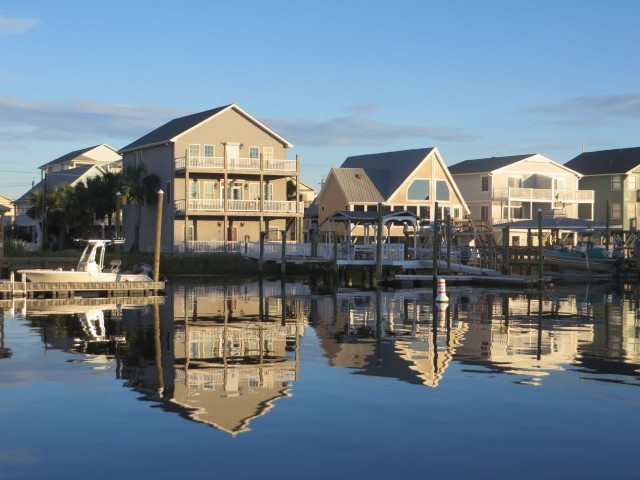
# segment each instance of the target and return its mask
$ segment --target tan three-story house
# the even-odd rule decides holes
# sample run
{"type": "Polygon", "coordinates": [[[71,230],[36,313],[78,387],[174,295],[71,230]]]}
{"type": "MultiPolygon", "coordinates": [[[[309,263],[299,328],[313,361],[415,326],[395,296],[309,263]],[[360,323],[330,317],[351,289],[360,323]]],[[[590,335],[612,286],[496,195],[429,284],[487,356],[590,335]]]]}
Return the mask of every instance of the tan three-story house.
{"type": "MultiPolygon", "coordinates": [[[[162,225],[162,252],[186,252],[232,250],[245,240],[256,241],[264,230],[270,239],[278,239],[285,232],[286,238],[296,240],[300,238],[302,225],[303,204],[295,199],[299,186],[299,159],[286,159],[286,151],[292,144],[236,105],[225,106],[172,120],[125,147],[121,150],[124,166],[137,162],[145,163],[148,172],[156,174],[164,191],[164,203],[162,225]]],[[[153,248],[156,217],[154,206],[145,206],[140,227],[140,249],[147,252],[153,248]]],[[[127,219],[125,210],[125,236],[133,238],[133,214],[127,219]]]]}

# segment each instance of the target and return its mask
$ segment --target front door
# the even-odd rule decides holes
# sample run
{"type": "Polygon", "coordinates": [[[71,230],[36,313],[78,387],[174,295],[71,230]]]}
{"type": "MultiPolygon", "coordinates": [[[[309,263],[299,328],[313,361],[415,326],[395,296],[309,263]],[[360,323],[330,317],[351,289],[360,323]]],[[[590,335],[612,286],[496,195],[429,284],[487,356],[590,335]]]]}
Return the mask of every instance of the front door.
{"type": "Polygon", "coordinates": [[[226,143],[225,147],[227,162],[227,168],[237,168],[239,165],[240,152],[239,147],[240,147],[238,143],[226,143]]]}

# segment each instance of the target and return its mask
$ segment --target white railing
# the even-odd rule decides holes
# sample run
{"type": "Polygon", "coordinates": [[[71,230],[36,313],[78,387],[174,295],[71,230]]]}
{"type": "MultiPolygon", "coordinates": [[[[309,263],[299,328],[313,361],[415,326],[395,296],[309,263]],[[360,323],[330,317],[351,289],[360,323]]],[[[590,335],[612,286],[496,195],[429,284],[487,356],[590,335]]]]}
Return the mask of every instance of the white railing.
{"type": "MultiPolygon", "coordinates": [[[[224,157],[188,156],[188,163],[189,169],[202,169],[221,170],[225,168],[225,161],[224,157]]],[[[276,171],[297,172],[297,164],[296,160],[284,159],[263,159],[263,171],[276,171]]],[[[226,166],[227,170],[251,170],[260,171],[260,159],[254,158],[239,158],[237,159],[228,159],[226,166]]],[[[174,160],[175,170],[185,170],[187,163],[187,159],[184,157],[179,157],[174,160]]]]}
{"type": "Polygon", "coordinates": [[[238,253],[242,253],[244,250],[244,242],[236,241],[211,240],[207,241],[181,241],[178,245],[178,249],[180,253],[221,253],[225,252],[238,253]]]}
{"type": "MultiPolygon", "coordinates": [[[[225,200],[219,199],[190,199],[188,204],[190,212],[221,212],[225,210],[225,200]]],[[[263,212],[272,213],[301,213],[305,210],[302,202],[288,201],[265,201],[263,212]],[[299,207],[296,212],[296,205],[299,207]]],[[[226,200],[226,211],[235,212],[260,212],[260,200],[226,200]]],[[[175,200],[175,211],[181,213],[185,213],[185,200],[175,200]]]]}
{"type": "MultiPolygon", "coordinates": [[[[376,259],[377,251],[375,244],[369,245],[337,244],[337,259],[345,261],[357,261],[375,263],[376,259]]],[[[287,242],[285,248],[285,256],[289,257],[293,256],[297,257],[308,258],[312,258],[312,245],[309,243],[299,243],[287,242]]],[[[383,244],[383,263],[389,263],[404,260],[404,244],[383,244]]],[[[282,242],[264,242],[264,260],[279,260],[282,256],[282,242]]],[[[334,260],[334,244],[330,243],[318,243],[316,256],[328,261],[334,260]]],[[[246,255],[251,258],[258,259],[260,254],[260,242],[247,242],[246,255]]]]}
{"type": "MultiPolygon", "coordinates": [[[[189,199],[189,211],[198,212],[204,212],[213,211],[218,212],[223,211],[224,205],[224,201],[219,199],[189,199]]],[[[175,208],[176,212],[185,212],[185,200],[175,200],[175,208]]]]}
{"type": "Polygon", "coordinates": [[[228,159],[227,166],[227,170],[260,170],[260,163],[259,159],[253,158],[239,158],[237,159],[228,159]]]}
{"type": "Polygon", "coordinates": [[[564,190],[533,188],[527,188],[509,187],[505,188],[493,188],[493,200],[527,201],[546,202],[550,203],[555,202],[593,202],[595,197],[595,192],[592,190],[564,190]]]}
{"type": "Polygon", "coordinates": [[[263,208],[265,212],[291,213],[296,213],[296,204],[299,204],[297,211],[302,213],[304,210],[304,206],[302,202],[288,201],[266,201],[265,199],[263,208]]]}
{"type": "Polygon", "coordinates": [[[260,200],[227,200],[227,210],[230,211],[258,212],[260,209],[260,200]]]}
{"type": "MultiPolygon", "coordinates": [[[[198,169],[211,169],[220,170],[224,168],[224,157],[214,157],[194,156],[190,156],[188,159],[189,168],[198,169]]],[[[181,157],[176,159],[175,160],[175,170],[184,170],[186,163],[185,157],[181,157]]]]}
{"type": "Polygon", "coordinates": [[[296,172],[296,160],[280,159],[265,159],[263,162],[263,166],[264,170],[275,171],[281,171],[296,172]]]}

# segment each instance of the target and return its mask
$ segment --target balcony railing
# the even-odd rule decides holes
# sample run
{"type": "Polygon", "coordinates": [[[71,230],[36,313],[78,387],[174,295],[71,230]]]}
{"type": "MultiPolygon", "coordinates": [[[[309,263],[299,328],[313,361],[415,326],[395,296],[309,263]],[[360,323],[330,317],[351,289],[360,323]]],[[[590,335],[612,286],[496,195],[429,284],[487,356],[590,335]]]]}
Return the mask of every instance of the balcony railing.
{"type": "Polygon", "coordinates": [[[296,160],[291,160],[269,159],[264,159],[264,170],[273,171],[281,171],[296,172],[296,160]]]}
{"type": "MultiPolygon", "coordinates": [[[[213,212],[221,212],[225,211],[225,200],[219,199],[191,199],[189,202],[189,211],[202,213],[213,212]]],[[[304,209],[304,202],[286,201],[265,201],[263,211],[269,213],[303,213],[304,209]],[[296,203],[299,209],[296,212],[296,203]]],[[[226,200],[226,212],[260,212],[260,200],[226,200]]],[[[175,212],[180,213],[185,213],[185,200],[175,200],[175,212]]]]}
{"type": "Polygon", "coordinates": [[[493,200],[520,201],[546,202],[551,203],[555,202],[572,203],[593,203],[595,196],[595,192],[591,190],[546,189],[530,188],[506,187],[508,188],[497,188],[493,189],[493,200]]]}
{"type": "MultiPolygon", "coordinates": [[[[189,202],[189,211],[202,212],[219,212],[224,210],[224,201],[219,199],[190,199],[189,202]]],[[[185,212],[185,200],[176,200],[175,205],[175,210],[178,212],[185,212]]]]}
{"type": "Polygon", "coordinates": [[[302,202],[288,201],[264,201],[264,212],[269,212],[296,213],[296,204],[299,203],[298,212],[304,212],[304,206],[302,202]]]}
{"type": "MultiPolygon", "coordinates": [[[[225,161],[224,157],[189,156],[188,161],[189,169],[204,171],[210,170],[215,171],[225,170],[225,161]]],[[[231,159],[227,160],[227,171],[260,171],[260,159],[254,158],[240,158],[236,159],[231,159]]],[[[263,159],[263,171],[275,171],[296,172],[297,164],[296,160],[282,159],[263,159]]],[[[179,171],[185,170],[187,163],[187,158],[181,157],[175,159],[175,170],[179,171]]]]}

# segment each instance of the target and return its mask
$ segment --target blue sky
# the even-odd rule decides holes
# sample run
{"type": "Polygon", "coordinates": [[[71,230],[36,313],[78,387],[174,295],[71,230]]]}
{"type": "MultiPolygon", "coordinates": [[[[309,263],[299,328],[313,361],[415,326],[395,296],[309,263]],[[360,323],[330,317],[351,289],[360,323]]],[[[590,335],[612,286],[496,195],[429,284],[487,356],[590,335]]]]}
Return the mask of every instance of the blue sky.
{"type": "Polygon", "coordinates": [[[16,199],[40,178],[39,166],[70,151],[105,142],[118,149],[173,118],[234,102],[296,145],[288,156],[301,155],[302,180],[316,187],[332,166],[339,166],[348,155],[436,146],[449,166],[465,159],[538,152],[562,164],[583,151],[639,146],[640,108],[639,1],[415,1],[341,0],[309,1],[115,0],[94,3],[84,0],[33,0],[0,2],[0,193],[16,199]]]}

